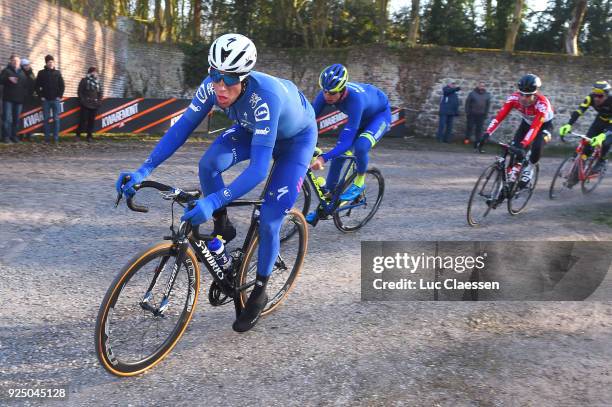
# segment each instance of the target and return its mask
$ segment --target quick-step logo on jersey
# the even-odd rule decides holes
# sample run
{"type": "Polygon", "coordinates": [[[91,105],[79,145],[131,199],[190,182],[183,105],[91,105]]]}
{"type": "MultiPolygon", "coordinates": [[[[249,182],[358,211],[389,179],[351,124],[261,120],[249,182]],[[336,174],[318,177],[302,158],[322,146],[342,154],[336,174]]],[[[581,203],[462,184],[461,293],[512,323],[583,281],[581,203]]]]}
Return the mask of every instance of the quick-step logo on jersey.
{"type": "Polygon", "coordinates": [[[267,103],[264,103],[260,105],[254,110],[254,114],[255,120],[256,122],[270,120],[270,115],[269,108],[267,103]]]}

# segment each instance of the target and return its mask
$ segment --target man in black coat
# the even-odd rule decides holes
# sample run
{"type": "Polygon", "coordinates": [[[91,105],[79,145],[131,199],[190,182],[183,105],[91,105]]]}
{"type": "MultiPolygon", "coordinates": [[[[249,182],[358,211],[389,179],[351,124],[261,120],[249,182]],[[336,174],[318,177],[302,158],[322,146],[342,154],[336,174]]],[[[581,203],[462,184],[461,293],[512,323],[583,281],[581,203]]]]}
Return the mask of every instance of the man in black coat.
{"type": "Polygon", "coordinates": [[[491,94],[486,89],[485,82],[479,82],[476,88],[471,91],[466,99],[465,108],[467,122],[466,133],[464,143],[469,145],[472,134],[474,138],[474,148],[477,149],[477,146],[483,133],[483,125],[489,112],[491,98],[491,94]]]}
{"type": "MultiPolygon", "coordinates": [[[[33,71],[30,61],[26,58],[21,58],[21,68],[26,78],[26,91],[24,103],[25,108],[34,108],[40,106],[40,101],[37,96],[35,90],[36,75],[33,71]]],[[[30,139],[30,133],[26,133],[22,135],[24,139],[30,139]]]]}
{"type": "Polygon", "coordinates": [[[38,95],[41,98],[43,110],[43,120],[45,137],[45,141],[49,143],[50,135],[49,122],[51,110],[53,111],[54,130],[53,128],[54,142],[59,142],[60,116],[61,101],[65,89],[65,85],[60,71],[55,68],[55,62],[53,56],[47,55],[45,58],[45,68],[39,71],[36,80],[35,88],[38,95]]]}
{"type": "Polygon", "coordinates": [[[458,117],[459,105],[459,100],[457,92],[461,90],[453,80],[447,84],[448,85],[443,87],[443,94],[440,100],[439,118],[439,122],[437,134],[437,138],[439,142],[450,143],[452,140],[452,135],[453,121],[456,115],[458,117]]]}
{"type": "Polygon", "coordinates": [[[5,69],[0,72],[0,82],[3,86],[3,95],[2,100],[3,112],[2,116],[3,124],[3,134],[2,141],[7,144],[10,141],[15,143],[18,142],[17,134],[17,130],[19,123],[19,116],[21,113],[26,93],[26,78],[20,67],[20,58],[16,55],[11,55],[9,63],[5,69]]]}
{"type": "Polygon", "coordinates": [[[80,81],[78,89],[78,96],[80,107],[80,120],[76,135],[79,140],[82,132],[87,131],[87,140],[88,142],[92,140],[92,133],[94,126],[97,109],[100,107],[102,98],[102,89],[99,80],[97,70],[94,66],[88,69],[87,75],[80,81]]]}

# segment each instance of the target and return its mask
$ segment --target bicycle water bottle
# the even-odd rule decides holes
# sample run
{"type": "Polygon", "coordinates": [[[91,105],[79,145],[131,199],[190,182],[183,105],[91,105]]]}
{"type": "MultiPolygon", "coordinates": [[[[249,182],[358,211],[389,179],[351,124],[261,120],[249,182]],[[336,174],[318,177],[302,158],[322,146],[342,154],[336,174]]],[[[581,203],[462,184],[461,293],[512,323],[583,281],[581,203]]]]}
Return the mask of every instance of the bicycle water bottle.
{"type": "Polygon", "coordinates": [[[227,254],[226,249],[222,240],[217,237],[216,236],[213,240],[209,241],[207,245],[219,267],[225,272],[230,270],[232,262],[232,257],[227,254]]]}
{"type": "Polygon", "coordinates": [[[508,177],[508,182],[515,182],[517,177],[520,172],[522,167],[521,163],[517,163],[509,170],[508,177]]]}

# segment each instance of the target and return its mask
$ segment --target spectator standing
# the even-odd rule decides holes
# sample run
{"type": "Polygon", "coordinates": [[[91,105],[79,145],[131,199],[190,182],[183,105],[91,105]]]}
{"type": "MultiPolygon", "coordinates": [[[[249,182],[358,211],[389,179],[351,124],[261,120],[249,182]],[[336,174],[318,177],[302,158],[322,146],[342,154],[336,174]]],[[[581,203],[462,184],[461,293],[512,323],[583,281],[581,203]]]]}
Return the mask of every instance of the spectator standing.
{"type": "Polygon", "coordinates": [[[20,58],[16,55],[11,55],[9,63],[5,69],[0,72],[0,82],[3,86],[3,94],[2,98],[3,114],[2,113],[3,127],[2,139],[4,143],[12,142],[18,143],[17,130],[19,123],[19,117],[22,110],[26,92],[26,78],[20,66],[20,58]]]}
{"type": "Polygon", "coordinates": [[[50,141],[50,135],[49,122],[51,111],[53,109],[53,119],[54,123],[53,136],[53,140],[56,144],[59,140],[60,119],[59,117],[61,104],[60,102],[65,89],[64,81],[60,71],[55,68],[55,62],[53,56],[47,55],[45,58],[45,68],[39,71],[36,80],[36,91],[42,102],[43,112],[43,119],[45,138],[46,143],[50,141]]]}
{"type": "Polygon", "coordinates": [[[457,83],[450,81],[443,89],[443,94],[440,101],[439,118],[439,124],[437,134],[437,138],[439,142],[449,143],[452,139],[452,130],[454,117],[458,115],[459,109],[459,99],[457,93],[462,89],[455,84],[457,83]]]}
{"type": "Polygon", "coordinates": [[[469,94],[466,99],[465,108],[467,123],[465,138],[464,143],[468,145],[473,134],[474,136],[474,148],[476,149],[483,131],[483,126],[489,112],[491,98],[491,94],[486,89],[485,83],[481,81],[469,94]]]}
{"type": "MultiPolygon", "coordinates": [[[[21,58],[21,68],[26,78],[26,92],[24,102],[25,106],[30,108],[39,106],[40,102],[36,95],[35,90],[35,85],[36,77],[33,71],[30,61],[26,58],[21,58]]],[[[30,139],[30,133],[29,133],[23,135],[24,139],[30,139]]]]}
{"type": "Polygon", "coordinates": [[[89,143],[92,139],[92,133],[95,121],[96,113],[101,104],[102,94],[102,89],[99,81],[97,69],[94,67],[90,67],[85,77],[81,79],[78,88],[78,96],[80,107],[80,115],[79,126],[76,135],[79,140],[82,132],[87,131],[87,140],[89,143]]]}

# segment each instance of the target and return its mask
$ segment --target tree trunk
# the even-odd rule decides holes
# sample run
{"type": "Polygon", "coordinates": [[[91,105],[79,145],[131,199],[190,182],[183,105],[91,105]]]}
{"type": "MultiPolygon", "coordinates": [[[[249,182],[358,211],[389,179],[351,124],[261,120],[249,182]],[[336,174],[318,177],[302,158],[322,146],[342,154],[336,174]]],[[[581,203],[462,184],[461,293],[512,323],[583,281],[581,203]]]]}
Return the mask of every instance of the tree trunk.
{"type": "Polygon", "coordinates": [[[515,47],[516,38],[517,38],[522,19],[522,15],[524,0],[515,0],[514,6],[514,10],[512,20],[508,27],[504,49],[506,51],[513,51],[515,47]]]}
{"type": "Polygon", "coordinates": [[[199,41],[201,36],[201,12],[202,0],[193,0],[193,29],[192,39],[194,43],[195,42],[199,41]]]}
{"type": "Polygon", "coordinates": [[[174,41],[176,28],[175,27],[175,8],[176,0],[165,0],[165,5],[164,16],[165,24],[164,34],[166,42],[170,42],[174,41]]]}
{"type": "Polygon", "coordinates": [[[487,32],[487,33],[491,33],[493,29],[494,25],[493,8],[492,4],[492,0],[486,0],[485,9],[485,28],[487,32]]]}
{"type": "Polygon", "coordinates": [[[419,29],[420,23],[419,8],[420,10],[420,0],[412,0],[412,3],[410,15],[410,20],[408,30],[408,35],[407,40],[408,44],[412,46],[416,45],[418,38],[419,29]]]}
{"type": "Polygon", "coordinates": [[[385,39],[385,32],[387,27],[388,17],[388,0],[377,0],[378,12],[378,24],[379,30],[378,39],[377,43],[384,43],[385,39]]]}
{"type": "Polygon", "coordinates": [[[154,34],[153,32],[154,38],[154,42],[159,43],[162,41],[163,27],[163,13],[161,5],[161,0],[155,0],[154,13],[154,34]]]}
{"type": "Polygon", "coordinates": [[[578,0],[573,11],[572,18],[569,25],[565,38],[565,48],[567,54],[577,56],[578,54],[578,41],[577,41],[579,32],[582,25],[586,10],[587,4],[587,0],[578,0]]]}
{"type": "MultiPolygon", "coordinates": [[[[315,48],[322,48],[327,44],[326,31],[327,33],[328,15],[327,10],[328,2],[325,0],[314,0],[314,12],[312,26],[312,46],[315,48]]],[[[307,38],[305,38],[305,44],[308,48],[307,38]]],[[[298,23],[302,21],[300,16],[298,23]]]]}

